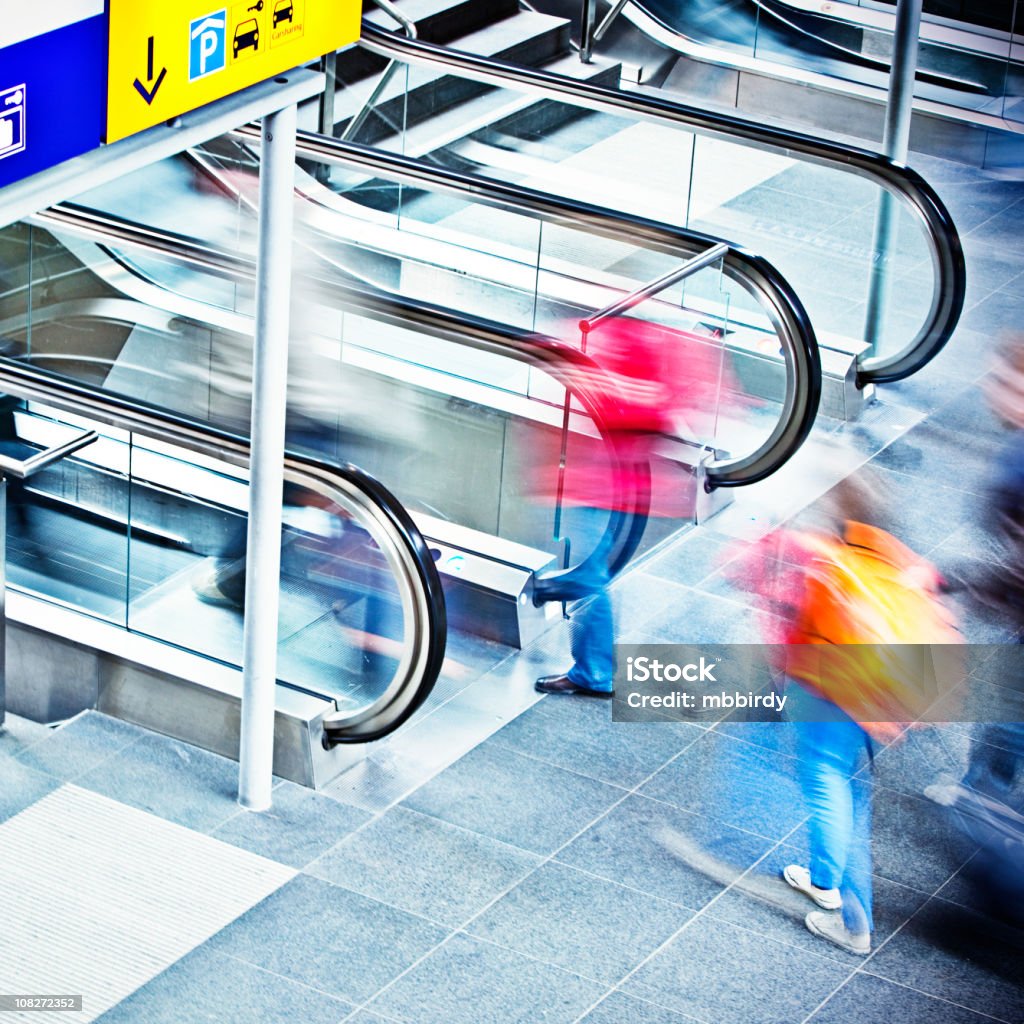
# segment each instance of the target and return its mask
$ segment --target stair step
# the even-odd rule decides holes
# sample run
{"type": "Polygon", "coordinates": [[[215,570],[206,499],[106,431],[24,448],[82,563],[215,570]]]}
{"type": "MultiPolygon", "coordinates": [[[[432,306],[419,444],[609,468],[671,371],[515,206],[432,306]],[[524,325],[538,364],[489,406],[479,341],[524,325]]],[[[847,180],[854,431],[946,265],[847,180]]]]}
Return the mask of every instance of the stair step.
{"type": "MultiPolygon", "coordinates": [[[[447,111],[461,108],[468,101],[489,91],[490,87],[469,79],[433,71],[429,68],[411,66],[395,75],[376,104],[375,112],[360,129],[357,141],[367,144],[376,144],[399,130],[398,125],[414,126],[419,122],[437,117],[447,111]]],[[[520,16],[469,34],[458,41],[459,48],[465,51],[528,65],[537,65],[559,60],[564,57],[568,42],[568,24],[565,20],[527,12],[520,16]]],[[[343,124],[358,112],[376,84],[376,77],[354,85],[349,84],[339,89],[335,99],[335,123],[343,124]]]]}
{"type": "MultiPolygon", "coordinates": [[[[447,44],[496,21],[516,16],[520,10],[517,0],[487,0],[486,4],[475,0],[393,0],[394,8],[416,25],[418,38],[431,42],[447,44]]],[[[365,20],[378,27],[388,30],[399,30],[396,20],[370,0],[365,0],[363,7],[365,20]]]]}

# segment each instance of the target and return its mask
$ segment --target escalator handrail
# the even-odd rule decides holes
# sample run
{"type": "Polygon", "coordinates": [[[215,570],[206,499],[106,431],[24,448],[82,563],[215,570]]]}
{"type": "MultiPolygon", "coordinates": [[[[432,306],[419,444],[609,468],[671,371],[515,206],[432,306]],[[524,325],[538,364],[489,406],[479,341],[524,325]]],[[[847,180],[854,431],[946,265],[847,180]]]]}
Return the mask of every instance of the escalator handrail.
{"type": "MultiPolygon", "coordinates": [[[[730,254],[730,264],[750,282],[750,291],[761,290],[777,307],[787,326],[779,335],[794,340],[784,413],[767,443],[752,457],[710,467],[705,486],[740,486],[764,479],[792,457],[812,427],[820,396],[820,362],[814,336],[805,312],[785,280],[766,260],[737,250],[730,254]]],[[[352,288],[335,282],[324,282],[336,296],[343,294],[352,307],[483,350],[542,367],[574,394],[593,419],[605,439],[612,461],[622,458],[610,432],[601,424],[601,396],[589,396],[579,382],[586,374],[566,374],[565,370],[592,363],[573,347],[523,331],[379,291],[352,288]]],[[[250,259],[149,227],[143,229],[123,219],[63,204],[35,216],[34,221],[48,227],[67,228],[104,236],[101,244],[136,246],[177,258],[223,274],[254,276],[256,264],[250,259]]],[[[628,562],[640,543],[649,505],[649,493],[618,496],[615,506],[629,510],[625,515],[610,517],[607,527],[611,572],[618,573],[628,562]]],[[[591,567],[589,560],[538,582],[537,598],[571,588],[576,577],[585,578],[591,567]]],[[[678,251],[679,244],[708,246],[709,239],[652,223],[648,226],[670,251],[678,251]]],[[[389,162],[377,151],[316,137],[320,148],[357,151],[374,166],[389,162]]],[[[574,204],[581,210],[595,213],[594,226],[606,231],[614,221],[622,232],[623,220],[597,208],[574,204]]],[[[629,218],[632,241],[646,224],[641,218],[629,218]]],[[[538,193],[539,199],[563,213],[567,205],[538,193]]],[[[613,478],[643,479],[635,465],[629,473],[613,473],[613,478]]],[[[503,185],[490,190],[494,193],[527,192],[503,185]]],[[[435,173],[414,161],[413,168],[430,177],[435,173]]],[[[468,187],[478,191],[482,184],[473,178],[468,187]]]]}
{"type": "Polygon", "coordinates": [[[935,274],[931,308],[916,337],[903,350],[891,356],[866,358],[858,367],[858,385],[900,380],[918,371],[940,352],[954,331],[962,311],[966,289],[966,276],[961,243],[950,213],[932,187],[917,172],[878,153],[825,140],[804,133],[763,125],[737,116],[707,111],[651,95],[625,92],[490,57],[466,53],[420,40],[408,40],[363,21],[360,46],[384,58],[400,56],[409,63],[449,69],[456,74],[503,89],[511,83],[540,97],[578,105],[594,111],[677,125],[687,130],[791,157],[796,153],[802,159],[825,166],[844,168],[889,190],[923,226],[935,274]]]}
{"type": "MultiPolygon", "coordinates": [[[[614,489],[613,504],[626,512],[609,518],[603,549],[609,551],[608,562],[613,576],[626,566],[640,544],[649,509],[650,493],[637,484],[645,478],[646,466],[637,464],[625,445],[606,427],[603,410],[609,407],[609,394],[592,392],[585,382],[600,379],[600,370],[591,358],[568,344],[467,315],[456,315],[441,307],[380,292],[352,288],[332,281],[323,283],[336,296],[343,296],[349,309],[406,327],[413,327],[472,348],[539,367],[564,386],[590,416],[606,444],[614,489]]],[[[197,265],[226,275],[253,276],[256,268],[253,260],[189,240],[178,240],[174,235],[151,228],[138,229],[123,219],[90,211],[79,212],[67,203],[33,216],[32,221],[53,229],[68,228],[104,237],[98,244],[136,247],[189,262],[198,254],[197,265]]],[[[554,588],[573,589],[577,579],[591,579],[599,555],[597,550],[581,563],[545,577],[535,590],[535,598],[540,604],[554,588]]]]}
{"type": "MultiPolygon", "coordinates": [[[[336,163],[352,169],[396,179],[403,183],[526,213],[531,217],[686,259],[722,243],[721,239],[688,229],[677,228],[633,214],[616,213],[599,206],[552,195],[520,185],[494,181],[430,165],[426,162],[299,130],[295,147],[300,156],[336,163]]],[[[786,354],[787,382],[783,411],[772,434],[751,454],[707,464],[706,488],[745,486],[770,476],[795,454],[813,427],[821,396],[821,368],[817,342],[808,314],[786,278],[766,259],[725,241],[729,248],[723,260],[724,273],[755,298],[770,319],[786,354]]],[[[258,129],[251,124],[232,133],[244,138],[258,138],[258,129]]]]}
{"type": "MultiPolygon", "coordinates": [[[[352,465],[338,465],[288,452],[285,458],[285,480],[319,493],[343,505],[357,503],[383,526],[396,551],[406,584],[412,592],[413,623],[412,638],[413,653],[405,678],[396,677],[383,695],[353,716],[343,712],[329,713],[322,721],[330,744],[366,742],[384,737],[407,720],[429,695],[439,675],[444,658],[447,633],[445,602],[437,569],[425,541],[401,503],[374,478],[352,465]]],[[[0,356],[0,391],[170,444],[244,468],[249,464],[249,439],[91,386],[37,370],[16,359],[0,356]]]]}

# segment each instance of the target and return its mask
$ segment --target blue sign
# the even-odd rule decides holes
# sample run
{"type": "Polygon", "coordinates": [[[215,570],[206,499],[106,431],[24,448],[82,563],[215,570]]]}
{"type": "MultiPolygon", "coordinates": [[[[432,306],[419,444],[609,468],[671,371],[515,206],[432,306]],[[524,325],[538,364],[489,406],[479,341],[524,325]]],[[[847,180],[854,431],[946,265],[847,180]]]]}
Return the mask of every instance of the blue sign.
{"type": "MultiPolygon", "coordinates": [[[[99,146],[104,128],[106,85],[107,18],[101,13],[4,46],[4,33],[0,30],[0,188],[99,146]]],[[[56,3],[47,12],[52,15],[69,4],[56,3]]]]}
{"type": "Polygon", "coordinates": [[[12,155],[25,149],[25,105],[26,83],[21,83],[0,93],[0,159],[12,155]]]}
{"type": "Polygon", "coordinates": [[[226,64],[226,27],[227,23],[226,8],[190,22],[189,55],[189,80],[193,81],[224,68],[226,64]]]}

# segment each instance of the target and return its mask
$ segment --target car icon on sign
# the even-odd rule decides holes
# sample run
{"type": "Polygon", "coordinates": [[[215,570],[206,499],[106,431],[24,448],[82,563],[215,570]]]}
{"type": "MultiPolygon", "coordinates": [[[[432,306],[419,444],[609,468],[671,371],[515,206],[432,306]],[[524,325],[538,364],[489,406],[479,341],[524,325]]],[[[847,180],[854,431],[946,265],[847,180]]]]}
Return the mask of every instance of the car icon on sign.
{"type": "Polygon", "coordinates": [[[276,28],[280,22],[284,21],[293,22],[293,4],[292,0],[276,0],[273,13],[273,27],[276,28]]]}
{"type": "Polygon", "coordinates": [[[259,32],[258,22],[254,19],[248,19],[239,23],[236,27],[233,38],[233,55],[237,59],[240,50],[250,47],[254,50],[258,50],[259,32]]]}

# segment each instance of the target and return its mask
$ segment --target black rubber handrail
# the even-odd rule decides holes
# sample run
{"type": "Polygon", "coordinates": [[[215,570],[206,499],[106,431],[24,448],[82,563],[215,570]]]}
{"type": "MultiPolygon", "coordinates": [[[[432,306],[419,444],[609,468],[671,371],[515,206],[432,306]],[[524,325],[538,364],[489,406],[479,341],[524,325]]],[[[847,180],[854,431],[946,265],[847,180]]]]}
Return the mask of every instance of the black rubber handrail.
{"type": "Polygon", "coordinates": [[[398,56],[406,61],[449,72],[499,88],[515,87],[541,98],[581,106],[585,109],[677,126],[687,130],[853,173],[892,193],[923,227],[930,251],[935,279],[930,310],[916,336],[894,355],[865,358],[858,367],[858,385],[896,381],[911,376],[934,358],[953,334],[962,311],[966,289],[966,274],[961,243],[950,213],[930,185],[916,172],[877,153],[817,138],[807,134],[760,124],[737,116],[708,111],[645,94],[625,92],[492,58],[465,53],[421,40],[409,40],[363,21],[360,46],[388,59],[398,56]]]}
{"type": "MultiPolygon", "coordinates": [[[[389,178],[403,184],[527,214],[535,219],[688,259],[724,241],[690,229],[677,228],[636,215],[617,213],[605,208],[524,187],[433,166],[423,161],[299,130],[296,145],[299,156],[389,178]]],[[[808,314],[786,278],[766,259],[725,241],[729,248],[723,260],[723,273],[755,298],[776,330],[786,359],[787,381],[782,414],[772,434],[751,454],[710,463],[707,467],[706,488],[745,486],[770,476],[797,451],[813,427],[821,396],[821,368],[817,342],[808,314]]],[[[258,139],[258,129],[250,124],[232,133],[246,139],[258,139]]]]}
{"type": "MultiPolygon", "coordinates": [[[[407,182],[478,199],[500,207],[527,210],[534,216],[682,256],[690,256],[720,241],[707,236],[514,186],[431,168],[423,163],[300,131],[297,145],[301,155],[398,177],[407,182]]],[[[786,281],[771,264],[757,256],[732,247],[723,264],[733,278],[760,300],[789,352],[787,390],[783,413],[772,435],[753,455],[709,465],[704,487],[741,486],[767,478],[793,455],[812,428],[821,393],[821,373],[816,341],[806,312],[786,281]]],[[[381,292],[353,288],[328,279],[320,282],[328,297],[344,298],[349,307],[507,357],[541,366],[578,398],[604,436],[612,462],[622,459],[610,432],[602,427],[599,396],[588,396],[578,382],[587,375],[573,372],[574,367],[593,365],[573,347],[529,333],[381,292]]],[[[65,203],[34,218],[41,224],[101,235],[101,244],[137,246],[190,262],[209,272],[252,277],[255,269],[252,261],[202,243],[65,203]]],[[[649,493],[618,496],[614,507],[630,511],[611,515],[606,528],[613,575],[626,565],[641,541],[649,505],[649,493]]],[[[536,582],[535,600],[563,599],[591,569],[589,560],[536,582]]],[[[641,481],[644,469],[633,465],[629,472],[612,475],[641,481]]],[[[235,133],[250,137],[251,128],[235,133]]]]}
{"type": "MultiPolygon", "coordinates": [[[[285,479],[347,507],[358,507],[387,532],[407,587],[412,590],[410,606],[413,612],[413,656],[404,663],[406,675],[394,677],[384,694],[356,713],[336,712],[323,718],[325,744],[358,743],[379,739],[395,730],[415,712],[433,689],[444,661],[447,633],[445,602],[437,569],[425,541],[401,503],[372,476],[355,467],[289,453],[285,457],[285,479]]],[[[43,403],[54,408],[181,447],[240,467],[248,467],[250,446],[248,439],[194,420],[37,369],[17,359],[0,356],[0,393],[43,403]]]]}
{"type": "MultiPolygon", "coordinates": [[[[454,314],[447,309],[381,292],[352,288],[333,281],[313,281],[335,299],[341,298],[353,312],[538,367],[560,383],[588,413],[605,443],[614,487],[613,505],[626,511],[610,516],[602,547],[610,551],[609,564],[613,575],[625,568],[641,541],[649,510],[651,494],[641,484],[650,471],[646,464],[638,464],[628,450],[605,425],[603,410],[610,407],[607,391],[594,392],[587,382],[603,380],[601,371],[591,358],[563,342],[474,317],[454,314]]],[[[143,228],[107,214],[85,211],[64,204],[34,216],[33,221],[55,230],[71,229],[106,247],[117,246],[135,247],[228,276],[253,277],[256,265],[250,259],[148,227],[143,228]]],[[[581,563],[536,581],[535,602],[554,600],[553,590],[570,592],[577,588],[577,580],[590,578],[596,551],[581,563]]],[[[137,276],[145,276],[136,268],[130,268],[137,276]]]]}

